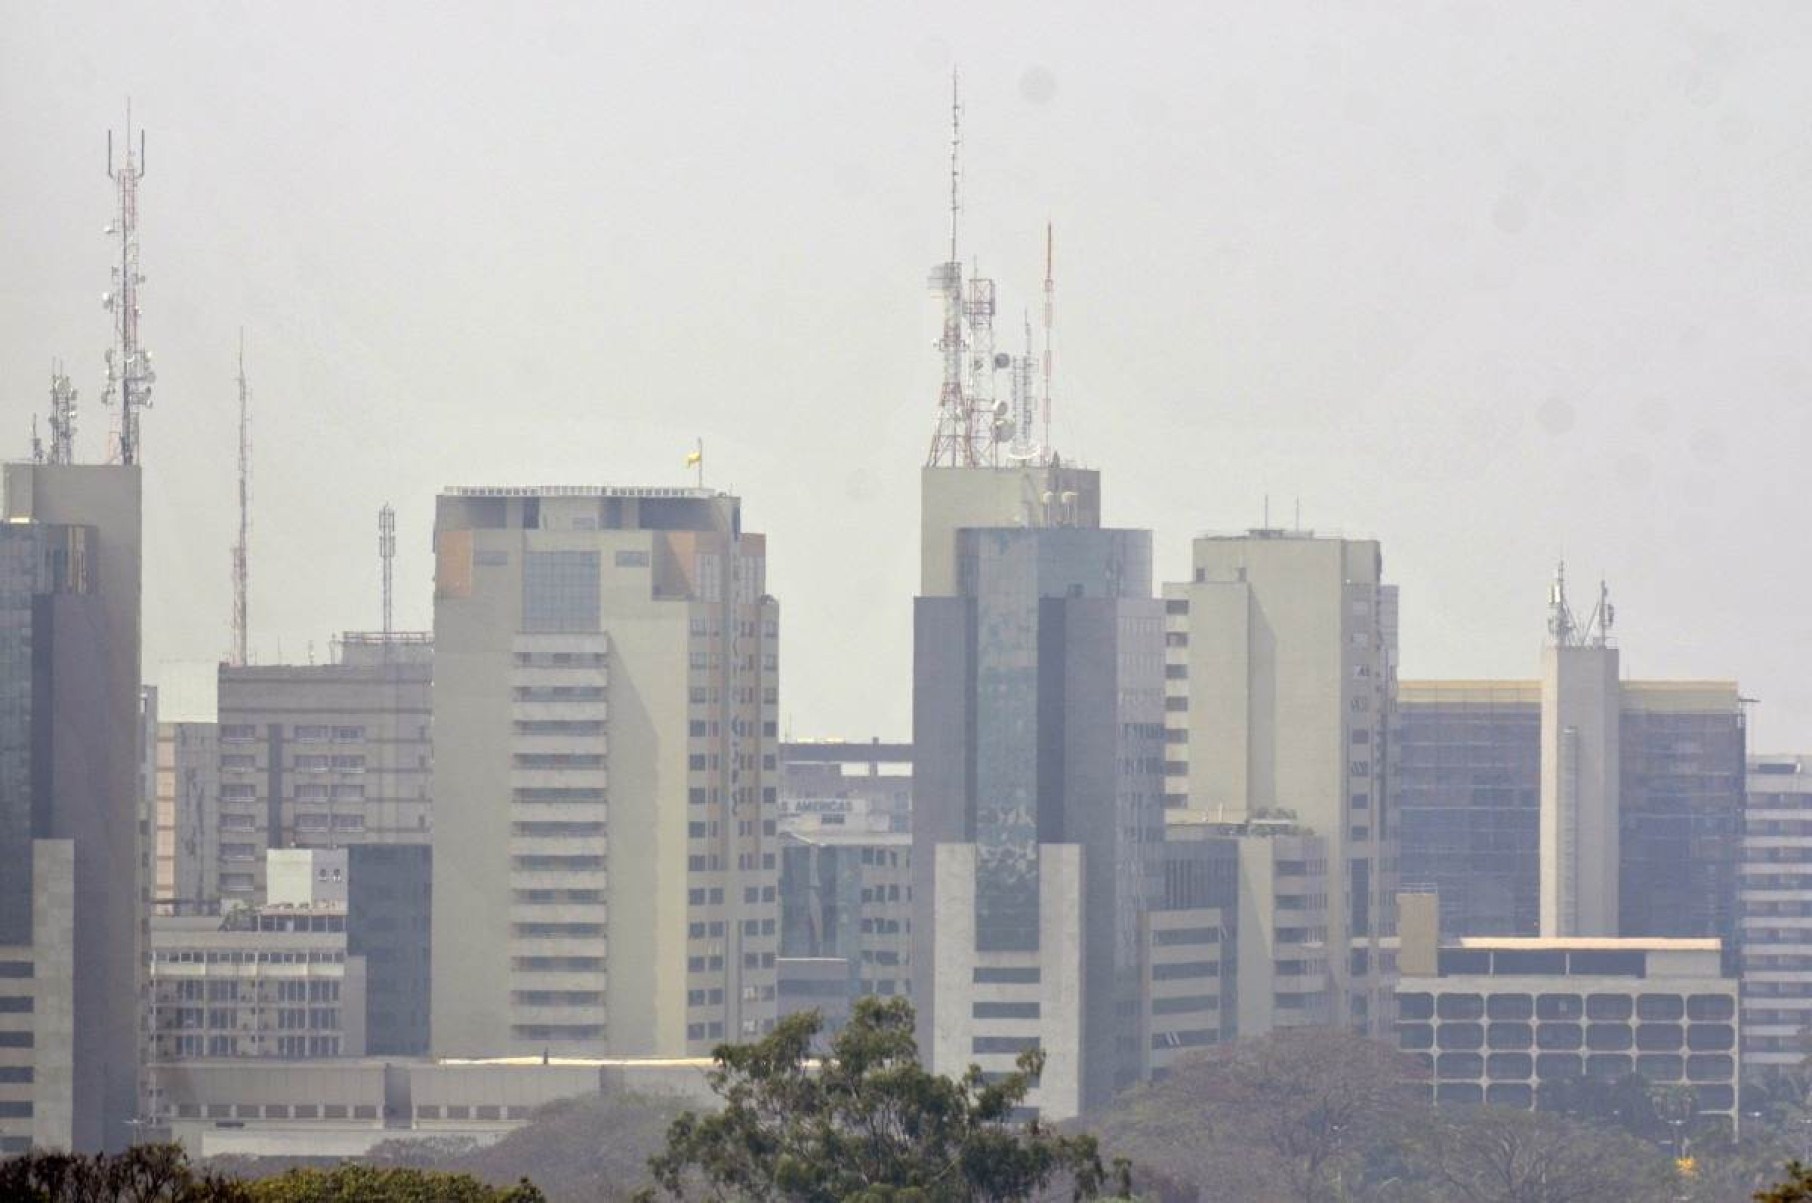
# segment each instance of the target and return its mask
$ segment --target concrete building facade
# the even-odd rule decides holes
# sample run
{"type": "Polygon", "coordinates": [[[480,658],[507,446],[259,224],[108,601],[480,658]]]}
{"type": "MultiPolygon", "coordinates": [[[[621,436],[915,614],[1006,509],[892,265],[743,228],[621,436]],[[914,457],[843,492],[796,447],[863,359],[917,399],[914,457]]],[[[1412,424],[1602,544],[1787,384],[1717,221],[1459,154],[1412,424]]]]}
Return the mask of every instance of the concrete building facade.
{"type": "MultiPolygon", "coordinates": [[[[227,906],[263,902],[265,851],[274,848],[338,847],[354,844],[429,844],[432,824],[431,641],[426,635],[347,635],[336,641],[337,661],[333,664],[222,666],[219,671],[218,771],[215,786],[215,833],[200,835],[201,853],[218,858],[214,866],[200,870],[198,885],[227,906]]],[[[172,787],[206,789],[205,778],[196,772],[172,787]]],[[[171,811],[180,824],[186,807],[177,804],[171,811]]],[[[194,731],[187,738],[199,742],[206,737],[194,731]]]]}
{"type": "Polygon", "coordinates": [[[436,522],[434,844],[434,947],[432,1021],[436,1054],[687,1055],[770,1030],[776,1013],[778,932],[778,604],[765,592],[765,537],[742,530],[740,499],[700,488],[455,488],[439,496],[436,522]]]}
{"type": "MultiPolygon", "coordinates": [[[[1387,737],[1396,696],[1397,594],[1384,580],[1378,543],[1270,529],[1194,541],[1192,580],[1166,584],[1165,804],[1173,820],[1234,822],[1281,817],[1313,830],[1323,842],[1327,866],[1325,959],[1333,993],[1329,1021],[1375,1032],[1388,1022],[1389,985],[1384,953],[1394,929],[1396,854],[1392,757],[1387,737]]],[[[1270,1025],[1256,1013],[1242,1017],[1241,1035],[1258,1035],[1270,1025]]]]}
{"type": "Polygon", "coordinates": [[[0,1076],[0,1152],[27,1142],[87,1151],[123,1147],[138,1106],[142,775],[140,736],[140,472],[137,467],[27,464],[6,464],[0,530],[0,867],[0,1076]]]}
{"type": "Polygon", "coordinates": [[[1422,1062],[1433,1102],[1535,1108],[1545,1087],[1585,1077],[1614,1081],[1636,1073],[1653,1085],[1690,1087],[1698,1115],[1721,1117],[1735,1130],[1740,1080],[1738,982],[1724,971],[1721,941],[1714,939],[1479,937],[1441,943],[1434,895],[1405,895],[1397,993],[1397,1045],[1422,1062]]]}
{"type": "Polygon", "coordinates": [[[1162,610],[1151,595],[1150,534],[1100,528],[1098,474],[1055,466],[925,469],[922,481],[924,573],[914,635],[913,980],[924,1047],[938,1072],[1008,1069],[1024,1047],[1043,1047],[1046,1069],[1029,1102],[1051,1117],[1075,1115],[1148,1072],[1139,1019],[1142,917],[1154,904],[1162,826],[1162,610]]]}
{"type": "Polygon", "coordinates": [[[1805,1062],[1807,1030],[1812,1029],[1812,757],[1792,755],[1751,756],[1744,809],[1741,878],[1741,971],[1743,994],[1743,1060],[1745,1073],[1780,1072],[1797,1068],[1805,1062]]]}
{"type": "MultiPolygon", "coordinates": [[[[1711,681],[1620,681],[1609,695],[1603,691],[1605,659],[1591,660],[1588,687],[1561,708],[1559,680],[1409,681],[1400,685],[1396,741],[1403,882],[1440,892],[1445,936],[1534,935],[1541,931],[1542,856],[1572,847],[1571,870],[1553,869],[1546,880],[1553,891],[1565,880],[1585,879],[1570,914],[1616,914],[1614,935],[1735,939],[1744,781],[1745,721],[1736,683],[1711,681]],[[1550,824],[1561,814],[1560,800],[1581,821],[1543,834],[1540,801],[1544,787],[1554,796],[1550,824]],[[1558,767],[1543,774],[1544,738],[1558,767]],[[1617,744],[1608,759],[1602,743],[1614,730],[1617,744]],[[1603,794],[1615,781],[1614,801],[1603,794]]],[[[1551,919],[1563,914],[1555,891],[1551,919]]]]}

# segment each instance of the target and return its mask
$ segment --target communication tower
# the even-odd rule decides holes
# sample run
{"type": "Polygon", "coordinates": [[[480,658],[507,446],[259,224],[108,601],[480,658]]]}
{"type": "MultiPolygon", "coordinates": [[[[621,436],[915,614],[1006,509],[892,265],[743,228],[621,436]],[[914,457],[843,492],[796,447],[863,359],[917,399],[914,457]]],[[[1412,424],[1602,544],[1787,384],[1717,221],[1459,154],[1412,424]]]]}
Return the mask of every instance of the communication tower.
{"type": "Polygon", "coordinates": [[[1043,326],[1044,350],[1042,361],[1042,445],[1046,454],[1050,454],[1052,397],[1051,388],[1053,358],[1052,337],[1054,318],[1054,239],[1052,222],[1047,221],[1046,273],[1043,286],[1044,294],[1043,326]]]}
{"type": "MultiPolygon", "coordinates": [[[[944,333],[936,344],[944,363],[944,380],[937,396],[937,429],[931,433],[931,456],[925,459],[931,466],[972,467],[979,462],[974,406],[962,387],[965,354],[968,349],[968,316],[962,295],[962,259],[957,258],[957,218],[962,210],[962,93],[958,76],[953,71],[949,77],[949,259],[931,269],[930,286],[944,301],[944,333]]],[[[993,311],[993,295],[989,291],[988,308],[993,311]]]]}
{"type": "Polygon", "coordinates": [[[151,385],[156,380],[149,353],[139,343],[138,286],[145,281],[139,270],[138,217],[138,185],[145,172],[145,137],[141,129],[136,153],[132,143],[131,111],[128,103],[123,163],[115,167],[112,130],[108,135],[108,174],[117,187],[117,215],[104,232],[119,239],[119,264],[112,269],[112,287],[103,296],[103,306],[114,316],[114,344],[106,353],[106,381],[102,403],[112,405],[117,397],[119,409],[116,449],[118,462],[129,465],[140,462],[139,411],[150,405],[151,385]]]}
{"type": "Polygon", "coordinates": [[[1610,633],[1615,621],[1615,607],[1610,603],[1607,583],[1601,580],[1597,602],[1582,625],[1576,619],[1567,598],[1564,560],[1558,566],[1550,594],[1550,615],[1548,621],[1548,631],[1557,646],[1602,648],[1610,646],[1610,633]]]}
{"type": "Polygon", "coordinates": [[[242,666],[248,664],[248,592],[249,514],[251,451],[249,423],[249,389],[244,369],[243,334],[241,330],[239,346],[237,379],[239,412],[238,474],[238,493],[239,515],[238,536],[232,551],[232,573],[233,595],[231,665],[242,666]]]}
{"type": "Polygon", "coordinates": [[[49,418],[50,442],[47,462],[66,465],[74,463],[73,441],[75,430],[75,414],[77,393],[60,362],[53,362],[50,379],[50,411],[49,418]]]}
{"type": "Polygon", "coordinates": [[[380,508],[378,519],[379,538],[378,542],[382,571],[382,631],[385,638],[386,654],[388,654],[389,638],[393,631],[393,564],[396,546],[394,508],[387,503],[380,508]]]}

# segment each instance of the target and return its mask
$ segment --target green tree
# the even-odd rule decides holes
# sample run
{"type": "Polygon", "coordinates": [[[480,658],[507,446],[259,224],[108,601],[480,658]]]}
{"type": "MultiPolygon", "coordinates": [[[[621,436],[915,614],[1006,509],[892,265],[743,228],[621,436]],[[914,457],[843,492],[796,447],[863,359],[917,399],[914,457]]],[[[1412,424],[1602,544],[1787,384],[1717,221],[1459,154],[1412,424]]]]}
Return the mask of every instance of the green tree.
{"type": "Polygon", "coordinates": [[[1405,1083],[1419,1075],[1417,1064],[1390,1047],[1343,1030],[1297,1027],[1230,1044],[1174,1066],[1165,1080],[1129,1090],[1087,1121],[1105,1146],[1176,1179],[1191,1181],[1208,1199],[1320,1199],[1365,1197],[1369,1181],[1396,1176],[1377,1164],[1430,1109],[1406,1098],[1405,1083]]]}
{"type": "Polygon", "coordinates": [[[0,1199],[25,1203],[250,1203],[251,1197],[244,1184],[213,1174],[196,1172],[179,1144],[144,1144],[113,1155],[100,1154],[89,1156],[37,1149],[0,1161],[0,1199]]]}
{"type": "Polygon", "coordinates": [[[1491,1107],[1437,1108],[1419,1127],[1411,1143],[1411,1163],[1438,1192],[1438,1197],[1465,1203],[1581,1203],[1619,1197],[1661,1197],[1674,1178],[1670,1162],[1647,1144],[1617,1130],[1597,1127],[1551,1114],[1491,1107]]]}
{"type": "Polygon", "coordinates": [[[469,1175],[447,1173],[404,1167],[381,1167],[348,1163],[329,1169],[297,1169],[250,1184],[249,1203],[546,1203],[543,1194],[525,1179],[514,1187],[492,1187],[469,1175]]]}
{"type": "Polygon", "coordinates": [[[1812,1203],[1812,1168],[1796,1160],[1786,1165],[1787,1179],[1770,1189],[1753,1195],[1757,1203],[1812,1203]]]}
{"type": "Polygon", "coordinates": [[[1074,1199],[1099,1197],[1110,1179],[1092,1136],[1058,1134],[1018,1111],[1044,1064],[1038,1051],[1022,1053],[1015,1072],[991,1082],[975,1067],[956,1080],[923,1069],[913,1035],[914,1013],[904,999],[862,999],[821,1060],[811,1058],[823,1022],[815,1012],[788,1016],[770,1035],[752,1044],[719,1046],[709,1080],[724,1106],[711,1115],[683,1114],[670,1128],[667,1149],[649,1161],[658,1189],[671,1195],[781,1203],[947,1203],[1027,1200],[1054,1181],[1067,1179],[1074,1199]]]}

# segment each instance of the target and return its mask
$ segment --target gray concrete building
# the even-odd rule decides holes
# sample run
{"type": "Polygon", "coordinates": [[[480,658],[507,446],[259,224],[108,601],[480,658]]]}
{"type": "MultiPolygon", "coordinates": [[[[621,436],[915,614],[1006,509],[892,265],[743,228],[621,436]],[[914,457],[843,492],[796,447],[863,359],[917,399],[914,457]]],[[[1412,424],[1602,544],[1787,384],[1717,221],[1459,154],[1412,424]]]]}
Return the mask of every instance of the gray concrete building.
{"type": "MultiPolygon", "coordinates": [[[[1378,1033],[1388,1021],[1389,983],[1384,951],[1393,932],[1396,860],[1389,722],[1396,695],[1397,600],[1395,587],[1383,582],[1380,546],[1374,541],[1314,537],[1311,533],[1267,529],[1195,540],[1192,580],[1164,585],[1166,633],[1166,804],[1172,820],[1230,822],[1282,817],[1312,829],[1324,843],[1327,870],[1325,946],[1304,950],[1327,963],[1333,991],[1330,1021],[1378,1033]]],[[[1242,1016],[1241,1035],[1262,1034],[1260,1016],[1242,1016]]]]}
{"type": "Polygon", "coordinates": [[[696,488],[452,488],[438,499],[436,526],[433,992],[432,1039],[436,1055],[688,1055],[771,1030],[776,1011],[778,932],[778,603],[765,592],[765,537],[743,530],[740,498],[696,488]]]}
{"type": "Polygon", "coordinates": [[[122,1147],[137,1109],[139,1066],[141,796],[140,701],[140,473],[138,467],[7,464],[0,534],[0,867],[0,1153],[29,1143],[87,1150],[122,1147]]]}
{"type": "Polygon", "coordinates": [[[1001,468],[925,468],[922,479],[923,579],[914,611],[913,981],[924,1047],[938,1072],[1008,1069],[1026,1047],[1042,1047],[1048,1061],[1029,1102],[1049,1117],[1073,1116],[1148,1072],[1140,1019],[1143,916],[1155,900],[1158,849],[1162,838],[1162,609],[1152,595],[1150,533],[1099,527],[1099,474],[1051,464],[1001,468]]]}
{"type": "Polygon", "coordinates": [[[359,844],[429,844],[432,824],[431,640],[423,634],[348,634],[335,641],[334,664],[220,666],[218,693],[218,766],[213,795],[213,831],[203,821],[197,834],[184,823],[189,812],[206,813],[208,781],[200,770],[178,772],[183,737],[199,745],[207,736],[198,730],[171,733],[172,813],[180,878],[227,905],[263,902],[265,852],[272,848],[338,847],[359,844]],[[186,872],[191,845],[198,848],[202,868],[186,872]]]}
{"type": "Polygon", "coordinates": [[[1745,1074],[1768,1074],[1799,1068],[1806,1058],[1806,1034],[1812,1027],[1812,757],[1796,755],[1758,755],[1749,758],[1747,790],[1743,815],[1740,936],[1744,1042],[1742,1054],[1745,1074]]]}

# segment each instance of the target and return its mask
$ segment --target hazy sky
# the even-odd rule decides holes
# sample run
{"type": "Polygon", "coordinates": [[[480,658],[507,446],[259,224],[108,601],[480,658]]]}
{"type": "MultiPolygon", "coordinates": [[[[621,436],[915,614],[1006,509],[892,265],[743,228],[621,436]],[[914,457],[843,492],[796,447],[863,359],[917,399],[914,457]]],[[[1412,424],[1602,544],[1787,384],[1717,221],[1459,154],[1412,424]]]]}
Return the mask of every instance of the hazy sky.
{"type": "Polygon", "coordinates": [[[1812,9],[1800,3],[1030,5],[791,3],[779,6],[0,2],[0,452],[22,455],[53,356],[65,358],[82,394],[80,453],[99,457],[111,194],[103,147],[129,96],[150,137],[142,200],[143,332],[160,377],[143,429],[147,470],[146,664],[214,658],[227,648],[235,454],[234,344],[243,325],[257,412],[251,607],[256,658],[324,656],[333,631],[379,624],[376,509],[398,508],[398,623],[430,624],[432,497],[444,484],[685,483],[684,452],[702,435],[710,483],[742,492],[748,526],[770,534],[770,587],[783,601],[783,712],[795,735],[909,734],[910,598],[916,586],[917,473],[932,431],[938,364],[926,269],[945,254],[948,71],[960,64],[967,104],[964,251],[1000,280],[1007,314],[1038,305],[1044,220],[1056,222],[1058,262],[1057,444],[1103,472],[1108,522],[1155,529],[1161,578],[1183,576],[1192,534],[1280,521],[1382,538],[1388,577],[1401,587],[1404,676],[1531,676],[1537,671],[1548,577],[1563,552],[1584,595],[1601,572],[1611,578],[1627,675],[1735,677],[1757,699],[1752,748],[1812,750],[1812,563],[1805,540],[1812,426],[1812,9]]]}

